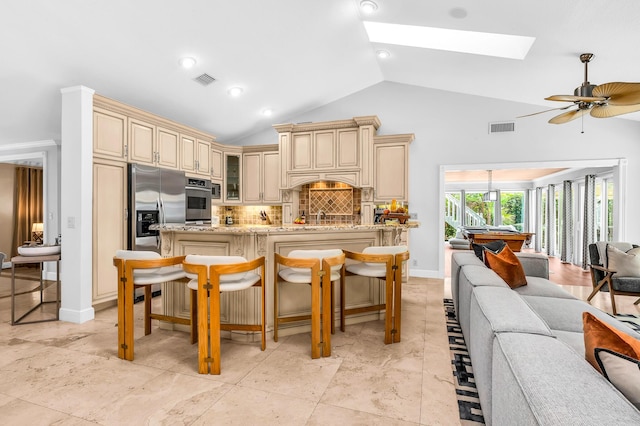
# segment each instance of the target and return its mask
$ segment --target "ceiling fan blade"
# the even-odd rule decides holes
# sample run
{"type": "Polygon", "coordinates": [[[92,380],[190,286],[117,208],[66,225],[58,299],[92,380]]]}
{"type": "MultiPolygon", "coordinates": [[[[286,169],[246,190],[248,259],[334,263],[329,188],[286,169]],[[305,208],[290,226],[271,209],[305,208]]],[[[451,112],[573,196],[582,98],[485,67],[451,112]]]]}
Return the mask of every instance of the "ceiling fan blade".
{"type": "Polygon", "coordinates": [[[556,108],[549,109],[533,113],[516,117],[517,118],[522,118],[540,114],[545,113],[551,111],[560,110],[564,110],[569,108],[573,106],[574,105],[567,105],[567,106],[556,108]]]}
{"type": "Polygon", "coordinates": [[[609,104],[605,105],[597,105],[592,108],[590,113],[592,117],[601,118],[607,118],[629,113],[640,111],[640,104],[632,105],[612,105],[609,104]]]}
{"type": "Polygon", "coordinates": [[[553,124],[563,124],[578,118],[585,114],[590,109],[579,109],[575,110],[569,111],[554,117],[548,121],[553,124]]]}
{"type": "Polygon", "coordinates": [[[553,101],[576,102],[585,102],[587,103],[603,101],[606,99],[603,97],[590,97],[570,95],[554,95],[549,97],[545,98],[545,100],[553,101]]]}
{"type": "Polygon", "coordinates": [[[608,104],[613,105],[629,105],[640,104],[640,83],[611,82],[597,86],[593,90],[593,95],[595,95],[609,98],[608,104]]]}

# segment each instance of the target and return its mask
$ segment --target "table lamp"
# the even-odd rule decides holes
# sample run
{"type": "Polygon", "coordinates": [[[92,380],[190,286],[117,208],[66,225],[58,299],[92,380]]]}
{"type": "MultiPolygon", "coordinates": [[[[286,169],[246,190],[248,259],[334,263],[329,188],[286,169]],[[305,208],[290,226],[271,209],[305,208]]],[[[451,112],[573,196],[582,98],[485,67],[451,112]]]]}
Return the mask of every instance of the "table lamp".
{"type": "Polygon", "coordinates": [[[42,244],[43,242],[43,223],[33,223],[32,228],[32,241],[37,244],[42,244]]]}

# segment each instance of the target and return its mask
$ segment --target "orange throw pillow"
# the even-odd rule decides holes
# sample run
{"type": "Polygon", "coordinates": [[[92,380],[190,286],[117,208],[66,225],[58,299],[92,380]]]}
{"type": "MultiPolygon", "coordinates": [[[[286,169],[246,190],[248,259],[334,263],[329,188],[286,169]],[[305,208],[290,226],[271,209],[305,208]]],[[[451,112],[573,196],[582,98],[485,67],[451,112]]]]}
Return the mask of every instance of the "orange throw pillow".
{"type": "Polygon", "coordinates": [[[526,285],[527,285],[525,274],[521,263],[516,255],[511,250],[507,244],[499,252],[495,253],[489,250],[484,249],[485,261],[486,265],[497,273],[512,289],[526,285]]]}
{"type": "Polygon", "coordinates": [[[583,312],[583,324],[585,347],[585,359],[600,372],[602,372],[595,358],[595,348],[605,348],[637,360],[640,360],[640,340],[629,335],[602,321],[592,314],[588,312],[583,312]]]}

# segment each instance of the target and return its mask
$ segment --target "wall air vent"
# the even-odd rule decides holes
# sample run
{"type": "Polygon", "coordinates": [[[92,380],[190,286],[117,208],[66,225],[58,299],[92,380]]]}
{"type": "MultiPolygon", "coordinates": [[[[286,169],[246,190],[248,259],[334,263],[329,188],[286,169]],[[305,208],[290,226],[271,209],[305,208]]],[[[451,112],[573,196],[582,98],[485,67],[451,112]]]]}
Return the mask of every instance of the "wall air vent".
{"type": "Polygon", "coordinates": [[[195,78],[194,80],[204,86],[206,86],[214,82],[215,82],[215,78],[205,73],[203,73],[203,74],[195,78]]]}
{"type": "Polygon", "coordinates": [[[492,123],[489,123],[489,134],[496,133],[510,132],[514,132],[515,130],[515,122],[496,122],[492,123]]]}

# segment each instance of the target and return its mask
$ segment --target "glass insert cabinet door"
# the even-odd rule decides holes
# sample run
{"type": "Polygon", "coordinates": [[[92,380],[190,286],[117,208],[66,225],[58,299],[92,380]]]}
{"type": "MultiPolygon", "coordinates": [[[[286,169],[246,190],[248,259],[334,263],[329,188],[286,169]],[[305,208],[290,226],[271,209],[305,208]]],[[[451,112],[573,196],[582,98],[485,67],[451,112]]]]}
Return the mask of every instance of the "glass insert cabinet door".
{"type": "Polygon", "coordinates": [[[240,161],[241,159],[239,155],[226,155],[226,200],[236,201],[240,201],[240,187],[241,189],[240,180],[240,161]]]}

